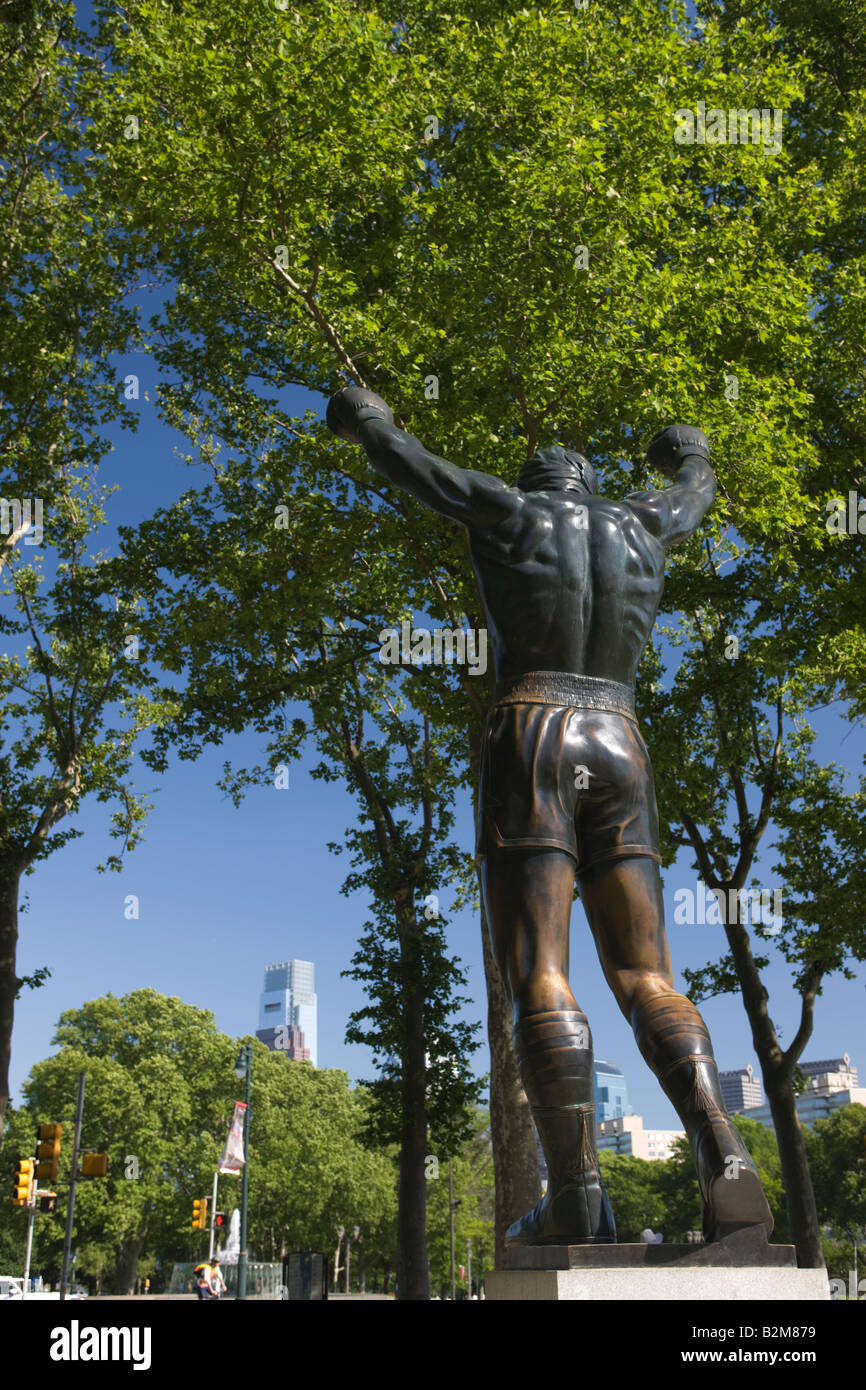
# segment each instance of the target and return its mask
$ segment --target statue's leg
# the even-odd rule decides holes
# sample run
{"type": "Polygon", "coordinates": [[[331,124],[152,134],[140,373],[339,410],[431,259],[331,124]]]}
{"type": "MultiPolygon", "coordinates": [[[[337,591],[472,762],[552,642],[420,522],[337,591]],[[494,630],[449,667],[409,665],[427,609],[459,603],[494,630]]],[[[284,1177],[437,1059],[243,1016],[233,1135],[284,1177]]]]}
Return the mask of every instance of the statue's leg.
{"type": "Polygon", "coordinates": [[[709,1242],[742,1227],[760,1225],[772,1232],[772,1218],[753,1162],[725,1108],[708,1030],[696,1007],[675,989],[665,931],[661,877],[656,862],[649,857],[629,856],[593,866],[580,875],[580,892],[606,977],[625,1016],[630,1020],[639,1047],[675,1108],[689,1137],[697,1168],[703,1205],[704,1236],[709,1242]]]}
{"type": "Polygon", "coordinates": [[[508,1244],[611,1243],[616,1237],[610,1206],[600,1178],[594,1140],[592,1042],[588,1023],[568,984],[569,925],[573,898],[575,860],[563,850],[494,849],[481,863],[481,875],[493,951],[512,998],[514,1014],[514,1041],[520,1072],[548,1164],[548,1189],[540,1204],[508,1230],[508,1244]]]}

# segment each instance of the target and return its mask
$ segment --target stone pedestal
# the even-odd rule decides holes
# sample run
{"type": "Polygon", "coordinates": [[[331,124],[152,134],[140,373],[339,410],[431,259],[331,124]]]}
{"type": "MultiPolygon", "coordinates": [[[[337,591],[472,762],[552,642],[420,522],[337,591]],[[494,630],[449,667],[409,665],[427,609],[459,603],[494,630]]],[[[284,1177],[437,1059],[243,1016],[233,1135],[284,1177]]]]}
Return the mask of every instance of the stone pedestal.
{"type": "Polygon", "coordinates": [[[667,1301],[740,1301],[793,1302],[830,1300],[828,1280],[825,1271],[776,1268],[725,1268],[699,1267],[694,1270],[679,1268],[622,1268],[607,1269],[494,1271],[484,1279],[486,1299],[496,1301],[667,1301]]]}
{"type": "Polygon", "coordinates": [[[492,1272],[484,1279],[487,1299],[523,1301],[647,1301],[829,1301],[829,1284],[825,1270],[797,1269],[794,1246],[770,1245],[762,1234],[749,1230],[710,1244],[658,1244],[513,1246],[508,1252],[510,1269],[492,1272]]]}

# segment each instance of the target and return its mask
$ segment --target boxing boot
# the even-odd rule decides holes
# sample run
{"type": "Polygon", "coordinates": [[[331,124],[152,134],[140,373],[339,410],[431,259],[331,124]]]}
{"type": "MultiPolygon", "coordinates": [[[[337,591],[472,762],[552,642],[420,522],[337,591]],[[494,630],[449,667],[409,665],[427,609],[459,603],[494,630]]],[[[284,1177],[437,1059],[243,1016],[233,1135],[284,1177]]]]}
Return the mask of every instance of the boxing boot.
{"type": "Polygon", "coordinates": [[[678,1114],[688,1136],[697,1172],[702,1205],[702,1222],[705,1241],[716,1241],[743,1229],[760,1227],[769,1237],[774,1223],[756,1168],[739,1133],[726,1112],[708,1031],[696,1008],[684,996],[672,991],[654,995],[634,1008],[633,1019],[636,1041],[678,1114]]]}
{"type": "Polygon", "coordinates": [[[592,1094],[593,1078],[591,1038],[587,1018],[577,1009],[552,1011],[532,1015],[519,1021],[513,1034],[518,1063],[548,1167],[548,1191],[535,1208],[510,1226],[506,1236],[506,1245],[615,1243],[616,1233],[610,1203],[600,1175],[594,1141],[595,1109],[592,1094]]]}

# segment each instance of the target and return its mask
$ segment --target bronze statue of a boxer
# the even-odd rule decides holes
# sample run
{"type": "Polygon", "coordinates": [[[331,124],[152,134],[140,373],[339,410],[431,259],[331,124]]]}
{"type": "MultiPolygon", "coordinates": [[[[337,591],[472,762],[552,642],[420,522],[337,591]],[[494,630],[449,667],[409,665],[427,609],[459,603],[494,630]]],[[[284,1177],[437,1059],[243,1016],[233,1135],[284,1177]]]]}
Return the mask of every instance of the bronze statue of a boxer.
{"type": "Polygon", "coordinates": [[[540,450],[525,464],[514,487],[493,476],[462,469],[428,452],[415,437],[395,427],[389,406],[369,390],[349,386],[331,399],[326,421],[340,437],[361,444],[378,474],[466,528],[486,616],[498,684],[485,729],[479,804],[477,852],[493,949],[513,1002],[515,1053],[549,1168],[549,1188],[539,1205],[509,1228],[508,1244],[615,1243],[614,1219],[600,1175],[594,1141],[593,1054],[589,1024],[568,986],[569,926],[575,875],[605,975],[638,1043],[689,1136],[699,1178],[705,1240],[715,1241],[746,1226],[772,1230],[772,1219],[755,1166],[726,1112],[708,1030],[694,1005],[675,989],[665,931],[653,774],[634,713],[633,680],[661,600],[666,550],[694,533],[716,496],[707,438],[694,427],[672,426],[654,437],[648,452],[649,463],[674,479],[672,486],[615,501],[598,495],[595,472],[587,459],[558,445],[540,450]]]}

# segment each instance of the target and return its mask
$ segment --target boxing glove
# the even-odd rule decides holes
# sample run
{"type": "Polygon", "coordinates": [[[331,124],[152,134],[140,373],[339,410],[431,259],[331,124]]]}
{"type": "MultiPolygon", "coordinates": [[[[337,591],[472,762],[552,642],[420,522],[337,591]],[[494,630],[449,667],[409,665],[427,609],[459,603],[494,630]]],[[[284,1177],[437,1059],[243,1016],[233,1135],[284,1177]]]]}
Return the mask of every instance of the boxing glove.
{"type": "Polygon", "coordinates": [[[673,425],[667,427],[655,435],[648,448],[647,457],[650,465],[667,476],[674,476],[687,456],[696,455],[702,458],[708,463],[710,459],[710,447],[707,438],[703,432],[695,427],[683,425],[673,425]]]}
{"type": "Polygon", "coordinates": [[[333,396],[329,402],[326,414],[326,424],[338,437],[355,444],[359,443],[358,428],[363,421],[372,418],[379,418],[390,424],[393,424],[393,413],[385,402],[373,392],[365,388],[351,386],[342,389],[333,396]]]}

